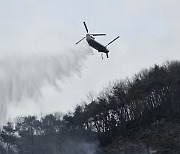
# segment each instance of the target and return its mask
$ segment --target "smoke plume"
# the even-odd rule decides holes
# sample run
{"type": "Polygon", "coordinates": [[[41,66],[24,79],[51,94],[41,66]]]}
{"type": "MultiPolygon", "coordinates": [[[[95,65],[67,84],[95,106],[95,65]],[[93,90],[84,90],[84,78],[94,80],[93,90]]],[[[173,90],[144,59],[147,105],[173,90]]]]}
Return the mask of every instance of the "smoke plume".
{"type": "Polygon", "coordinates": [[[80,73],[83,66],[84,66],[83,61],[93,52],[88,48],[80,50],[70,50],[68,53],[50,56],[35,55],[33,56],[9,56],[5,58],[1,58],[0,63],[0,126],[7,117],[7,110],[10,103],[14,102],[18,103],[23,98],[38,99],[41,95],[41,91],[42,87],[46,85],[57,86],[59,87],[58,81],[62,81],[72,76],[72,75],[80,73]]]}

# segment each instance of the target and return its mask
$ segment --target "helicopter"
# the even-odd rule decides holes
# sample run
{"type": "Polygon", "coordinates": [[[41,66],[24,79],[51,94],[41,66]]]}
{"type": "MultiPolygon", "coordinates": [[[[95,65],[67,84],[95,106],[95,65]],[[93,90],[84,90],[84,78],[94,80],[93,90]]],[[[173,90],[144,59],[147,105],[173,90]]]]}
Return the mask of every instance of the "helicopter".
{"type": "Polygon", "coordinates": [[[118,36],[107,44],[108,45],[103,45],[95,40],[95,37],[92,36],[103,36],[107,34],[89,34],[89,32],[87,26],[85,22],[83,22],[85,28],[87,33],[86,32],[86,36],[82,38],[82,39],[75,43],[77,44],[79,43],[86,38],[86,40],[89,45],[90,46],[95,49],[99,52],[101,52],[101,56],[103,60],[103,53],[105,53],[107,57],[108,58],[109,58],[108,53],[109,53],[109,49],[106,47],[108,46],[117,39],[120,37],[118,36]]]}

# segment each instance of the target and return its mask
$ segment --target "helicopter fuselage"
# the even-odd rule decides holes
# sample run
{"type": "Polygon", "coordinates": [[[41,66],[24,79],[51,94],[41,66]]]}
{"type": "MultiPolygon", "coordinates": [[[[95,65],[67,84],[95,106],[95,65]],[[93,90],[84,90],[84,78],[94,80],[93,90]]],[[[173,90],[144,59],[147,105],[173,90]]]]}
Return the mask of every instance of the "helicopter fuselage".
{"type": "Polygon", "coordinates": [[[109,45],[117,39],[119,38],[119,36],[114,39],[107,44],[108,45],[103,45],[96,41],[94,37],[92,36],[102,36],[107,34],[101,34],[103,33],[99,34],[89,34],[87,26],[85,22],[83,22],[85,28],[87,33],[86,32],[86,36],[82,38],[82,39],[75,43],[77,44],[86,38],[87,43],[88,41],[89,46],[90,46],[95,49],[99,52],[101,52],[102,58],[103,60],[103,53],[105,53],[108,59],[108,55],[109,51],[107,47],[109,45]]]}
{"type": "Polygon", "coordinates": [[[90,46],[95,49],[99,51],[97,52],[102,52],[107,54],[109,51],[107,47],[103,45],[96,41],[94,37],[93,37],[88,34],[86,36],[86,41],[88,42],[89,46],[90,46]]]}

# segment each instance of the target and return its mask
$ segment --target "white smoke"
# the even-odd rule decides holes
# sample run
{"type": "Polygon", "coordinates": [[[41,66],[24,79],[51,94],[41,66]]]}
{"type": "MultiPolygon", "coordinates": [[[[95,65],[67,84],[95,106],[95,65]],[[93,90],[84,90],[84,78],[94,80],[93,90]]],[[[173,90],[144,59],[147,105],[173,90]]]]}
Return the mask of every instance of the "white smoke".
{"type": "Polygon", "coordinates": [[[63,154],[76,154],[74,153],[81,154],[95,154],[97,149],[98,144],[94,142],[86,142],[69,140],[69,142],[68,140],[66,144],[66,141],[61,150],[61,152],[63,154]]]}
{"type": "Polygon", "coordinates": [[[15,56],[9,56],[0,60],[0,124],[2,124],[7,117],[7,109],[11,102],[16,103],[20,102],[23,98],[38,99],[41,95],[41,91],[42,87],[46,85],[57,86],[60,88],[58,82],[70,77],[75,74],[79,74],[83,66],[84,66],[83,61],[87,59],[87,58],[93,51],[88,48],[84,48],[76,50],[71,50],[67,53],[57,55],[49,56],[36,55],[32,56],[20,56],[13,57],[15,56]]]}

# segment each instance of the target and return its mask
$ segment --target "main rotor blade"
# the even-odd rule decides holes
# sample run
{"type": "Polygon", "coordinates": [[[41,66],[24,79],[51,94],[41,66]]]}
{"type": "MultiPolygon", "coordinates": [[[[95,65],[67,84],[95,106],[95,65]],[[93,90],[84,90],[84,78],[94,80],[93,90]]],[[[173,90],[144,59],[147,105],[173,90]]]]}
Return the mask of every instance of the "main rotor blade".
{"type": "Polygon", "coordinates": [[[85,22],[83,22],[84,25],[87,32],[88,34],[88,29],[85,22]]]}
{"type": "Polygon", "coordinates": [[[89,35],[96,36],[102,36],[107,34],[91,34],[89,35]]]}
{"type": "Polygon", "coordinates": [[[108,46],[109,45],[117,39],[119,38],[119,36],[117,37],[110,42],[105,46],[108,46]]]}
{"type": "Polygon", "coordinates": [[[83,37],[82,39],[75,43],[77,44],[81,42],[82,40],[86,38],[87,37],[83,37]]]}

